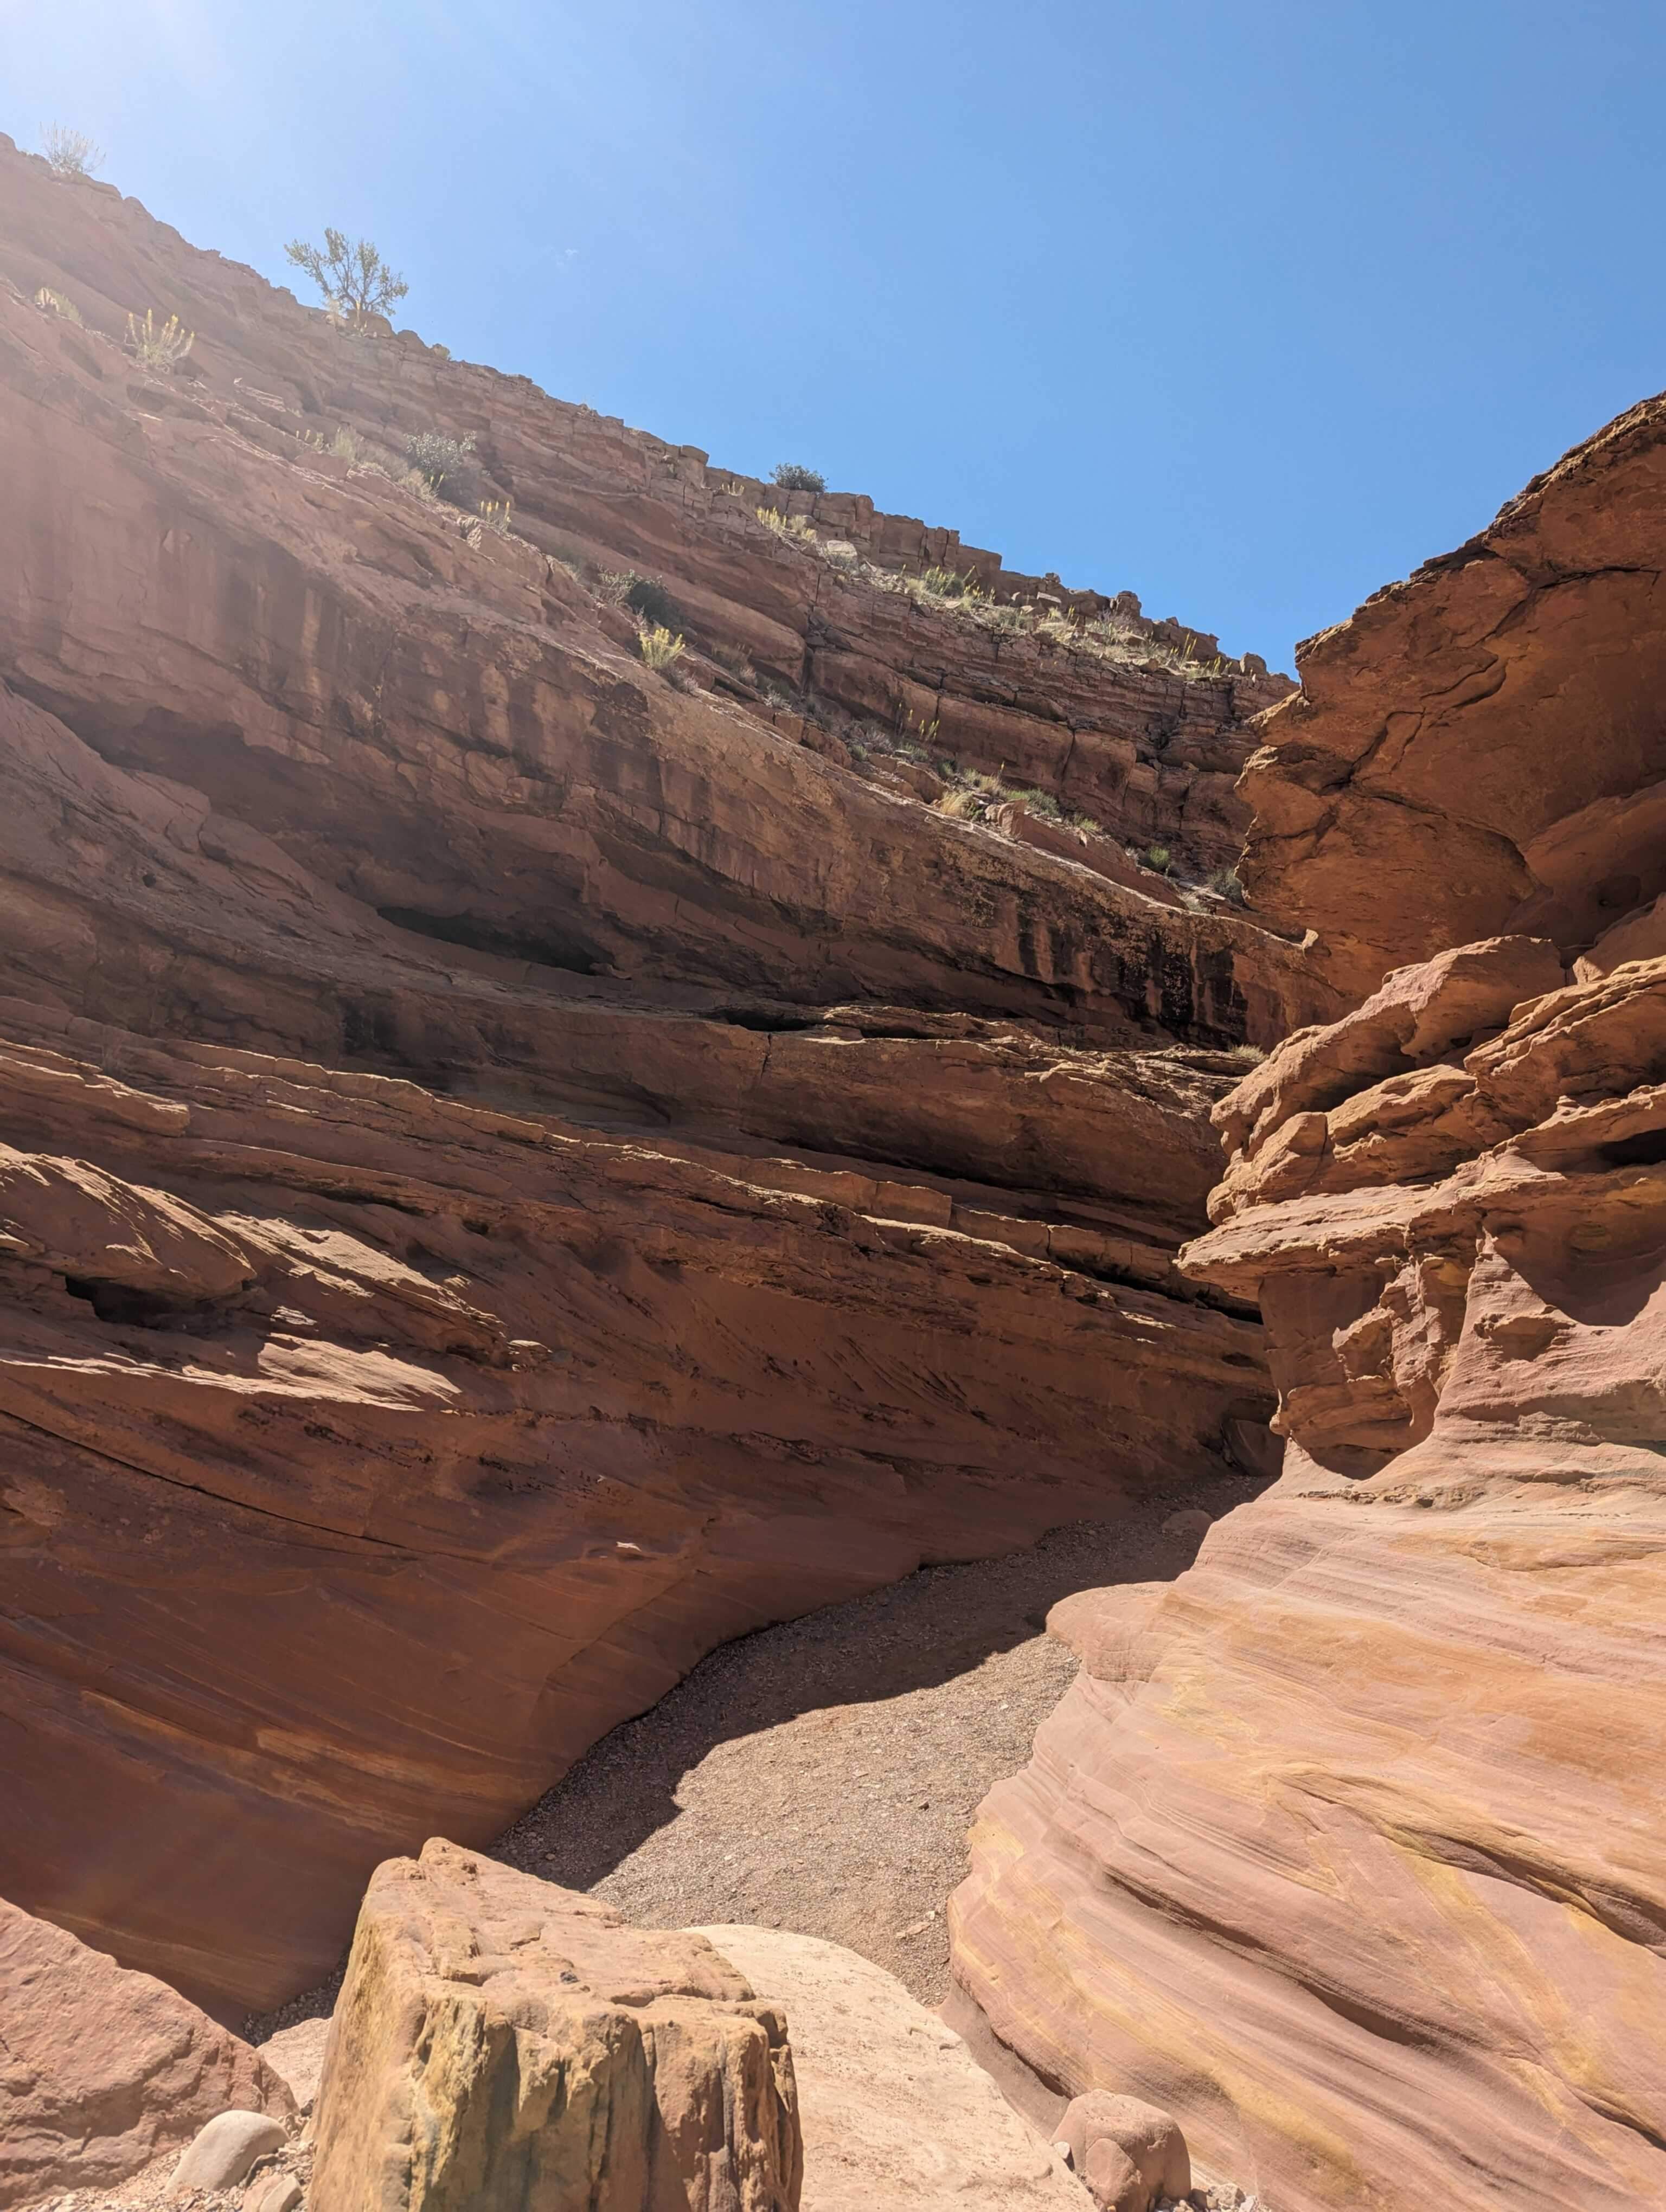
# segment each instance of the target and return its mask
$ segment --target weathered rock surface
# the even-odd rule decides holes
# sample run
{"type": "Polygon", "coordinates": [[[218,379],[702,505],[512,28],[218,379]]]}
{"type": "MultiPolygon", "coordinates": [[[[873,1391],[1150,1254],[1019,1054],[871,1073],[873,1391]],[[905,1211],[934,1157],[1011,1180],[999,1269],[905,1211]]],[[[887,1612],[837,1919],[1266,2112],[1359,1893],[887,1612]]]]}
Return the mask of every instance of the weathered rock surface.
{"type": "Polygon", "coordinates": [[[1088,2212],[1085,2194],[1040,2137],[1017,2116],[957,2035],[873,1962],[837,1944],[770,1927],[722,1925],[698,1929],[763,1994],[782,2003],[788,2024],[804,2135],[803,2212],[873,2212],[894,2206],[912,2212],[1088,2212]]]}
{"type": "Polygon", "coordinates": [[[1031,1767],[986,1801],[954,1917],[957,1972],[1000,2035],[1055,2082],[1129,2089],[1175,2112],[1209,2165],[1253,2180],[1279,2209],[1617,2212],[1666,2197],[1666,1838],[1660,1822],[1659,1723],[1666,1692],[1666,1490],[1662,1331],[1666,1323],[1666,960],[1529,997],[1502,1026],[1495,994],[1532,979],[1545,948],[1521,939],[1478,945],[1389,980],[1370,1010],[1273,1054],[1220,1109],[1238,1173],[1219,1225],[1185,1252],[1187,1272],[1263,1305],[1287,1447],[1278,1486],[1217,1523],[1178,1583],[1068,1599],[1051,1619],[1083,1659],[1079,1680],[1038,1737],[1031,1767]],[[1298,1187],[1255,1178],[1292,1123],[1310,1123],[1298,1187]],[[1389,1074],[1373,1042],[1387,1038],[1420,1066],[1389,1074]]]}
{"type": "MultiPolygon", "coordinates": [[[[1206,1114],[1243,1064],[1231,1048],[1337,1011],[1296,950],[1225,907],[1195,912],[851,771],[711,657],[751,621],[765,667],[803,658],[806,560],[686,455],[407,340],[363,345],[98,186],[68,186],[0,146],[0,453],[10,501],[0,551],[0,1687],[16,1716],[0,1890],[216,2003],[269,2007],[328,1971],[373,1865],[441,1827],[467,1844],[496,1834],[581,1751],[722,1638],[939,1559],[1008,1548],[1146,1484],[1248,1452],[1271,1400],[1254,1317],[1176,1273],[1215,1170],[1206,1114]],[[643,668],[629,623],[544,552],[319,447],[342,424],[391,462],[411,429],[478,430],[489,483],[618,562],[663,544],[670,584],[710,614],[682,690],[643,668]],[[151,301],[198,330],[189,376],[146,376],[115,343],[129,306],[151,301]],[[76,302],[85,329],[32,304],[42,283],[76,302]]],[[[1055,728],[1089,757],[1086,696],[1147,720],[1170,684],[1061,647],[1055,728]]],[[[945,665],[966,643],[948,617],[869,586],[862,653],[874,668],[916,620],[945,665]]],[[[840,510],[878,557],[915,559],[893,520],[840,510]]]]}
{"type": "Polygon", "coordinates": [[[701,1935],[635,1930],[606,1906],[432,1839],[416,1861],[392,1860],[378,1869],[367,1892],[331,2028],[319,2102],[309,2206],[315,2212],[563,2212],[581,2203],[599,2212],[797,2212],[803,2157],[787,2021],[701,1935]]]}
{"type": "Polygon", "coordinates": [[[0,1901],[0,2208],[31,2204],[62,2190],[106,2188],[125,2181],[192,2137],[201,2126],[228,2107],[240,2106],[264,2115],[282,2130],[295,2110],[286,2086],[254,2051],[157,1979],[124,1969],[65,1930],[0,1901]]]}
{"type": "Polygon", "coordinates": [[[1347,999],[1363,997],[1389,968],[1493,933],[1540,935],[1602,967],[1666,951],[1655,903],[1666,887],[1666,784],[1658,703],[1666,688],[1666,624],[1661,622],[1656,579],[1666,563],[1666,396],[1635,406],[1536,478],[1477,538],[1375,595],[1347,621],[1297,648],[1302,690],[1268,714],[1240,788],[1256,815],[1242,871],[1255,908],[1284,928],[1316,930],[1315,963],[1347,999]]]}

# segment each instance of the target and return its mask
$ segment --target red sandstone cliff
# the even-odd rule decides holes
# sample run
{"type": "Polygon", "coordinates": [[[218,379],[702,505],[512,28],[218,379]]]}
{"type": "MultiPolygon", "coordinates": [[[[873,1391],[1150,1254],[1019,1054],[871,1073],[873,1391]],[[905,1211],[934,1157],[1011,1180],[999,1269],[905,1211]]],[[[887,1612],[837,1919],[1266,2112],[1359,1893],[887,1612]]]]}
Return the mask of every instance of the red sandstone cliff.
{"type": "Polygon", "coordinates": [[[1666,560],[1665,402],[1637,408],[1528,489],[1482,540],[1377,598],[1307,652],[1302,696],[1273,714],[1244,785],[1257,807],[1250,881],[1285,924],[1313,927],[1315,963],[1358,992],[1396,957],[1482,928],[1515,930],[1399,970],[1347,1018],[1293,1035],[1215,1109],[1229,1162],[1184,1273],[1262,1308],[1287,1452],[1279,1483],[1218,1524],[1177,1583],[1070,1599],[1053,1617],[1083,1668],[1024,1772],[985,1802],[952,1919],[956,1974],[1002,2038],[1056,2087],[1134,2088],[1176,2111],[1195,2147],[1288,2211],[1615,2212],[1666,2201],[1666,1872],[1658,1775],[1666,1573],[1661,1320],[1666,1310],[1666,963],[1654,933],[1666,764],[1651,579],[1666,560]]]}
{"type": "MultiPolygon", "coordinates": [[[[784,539],[686,454],[404,339],[362,344],[120,200],[0,147],[0,460],[12,499],[0,552],[0,1667],[11,1726],[0,1892],[195,1993],[264,2004],[313,1979],[340,1948],[369,1867],[435,1832],[482,1839],[719,1639],[943,1557],[976,1554],[1254,1446],[1270,1396],[1254,1315],[1177,1273],[1213,1171],[1207,1112],[1236,1072],[1224,1049],[1335,1010],[1292,948],[1233,911],[1107,860],[1110,872],[931,807],[894,751],[860,759],[836,729],[837,702],[918,701],[967,759],[1006,759],[1130,837],[1187,836],[1197,866],[1229,848],[1242,714],[1275,691],[1244,671],[1197,677],[979,627],[784,539]],[[389,457],[419,427],[478,435],[487,489],[516,500],[514,537],[319,447],[342,426],[389,457]],[[688,612],[688,679],[677,687],[642,666],[631,624],[544,549],[651,568],[688,612]],[[126,310],[150,304],[197,329],[191,376],[143,374],[119,344],[126,310]]],[[[845,501],[830,519],[884,564],[952,552],[937,536],[845,501]]]]}
{"type": "Polygon", "coordinates": [[[1389,968],[1493,932],[1547,934],[1574,957],[1604,941],[1612,960],[1666,951],[1666,923],[1616,937],[1666,890],[1660,702],[1666,690],[1666,638],[1656,603],[1666,499],[1666,396],[1642,402],[1535,478],[1476,538],[1374,595],[1351,619],[1298,647],[1302,690],[1266,717],[1242,790],[1256,816],[1243,867],[1256,907],[1283,928],[1316,930],[1316,965],[1352,1000],[1365,996],[1389,968]]]}

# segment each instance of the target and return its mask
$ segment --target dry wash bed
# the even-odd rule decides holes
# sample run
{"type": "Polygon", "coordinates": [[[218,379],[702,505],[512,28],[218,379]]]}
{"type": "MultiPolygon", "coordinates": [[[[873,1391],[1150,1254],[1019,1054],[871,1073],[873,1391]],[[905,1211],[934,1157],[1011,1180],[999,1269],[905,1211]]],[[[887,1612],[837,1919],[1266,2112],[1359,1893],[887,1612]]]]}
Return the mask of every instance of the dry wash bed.
{"type": "Polygon", "coordinates": [[[723,1645],[646,1715],[612,1731],[494,1846],[494,1855],[527,1871],[604,1898],[635,1921],[654,1926],[749,1923],[796,1930],[847,1945],[892,1972],[922,2002],[938,2003],[948,1986],[943,1903],[966,1870],[965,1830],[988,1786],[1027,1762],[1036,1729],[1057,1702],[1075,1670],[1073,1654],[1043,1632],[1048,1607],[1076,1589],[1173,1577],[1190,1562],[1198,1538],[1163,1533],[1163,1524],[1182,1506],[1219,1515],[1250,1495],[1252,1484],[1225,1480],[1138,1505],[1116,1524],[1079,1523],[1054,1531],[1032,1550],[971,1564],[923,1569],[891,1588],[723,1645]]]}
{"type": "MultiPolygon", "coordinates": [[[[492,1847],[492,1856],[564,1886],[593,1892],[643,1925],[747,1923],[797,1930],[848,1946],[893,1973],[922,2002],[937,2004],[948,1987],[944,1901],[966,1870],[965,1830],[988,1786],[1027,1762],[1035,1731],[1072,1679],[1073,1656],[1043,1633],[1049,1606],[1076,1589],[1174,1577],[1191,1561],[1198,1538],[1163,1530],[1177,1510],[1199,1508],[1216,1517],[1253,1494],[1253,1483],[1225,1477],[1128,1506],[1116,1523],[1079,1522],[1053,1531],[1032,1549],[983,1561],[923,1569],[890,1588],[752,1634],[720,1648],[646,1714],[611,1731],[492,1847]]],[[[252,2040],[331,2008],[339,1976],[247,2026],[252,2040]]]]}

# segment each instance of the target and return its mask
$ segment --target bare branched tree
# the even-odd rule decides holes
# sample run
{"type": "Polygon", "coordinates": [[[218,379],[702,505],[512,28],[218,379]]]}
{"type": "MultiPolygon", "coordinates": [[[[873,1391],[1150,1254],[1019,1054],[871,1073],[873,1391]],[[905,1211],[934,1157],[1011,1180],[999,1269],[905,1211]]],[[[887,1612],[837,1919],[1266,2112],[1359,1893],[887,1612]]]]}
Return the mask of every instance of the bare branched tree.
{"type": "Polygon", "coordinates": [[[57,123],[46,126],[41,134],[41,149],[54,173],[65,178],[91,178],[104,159],[103,151],[87,134],[57,123]]]}
{"type": "Polygon", "coordinates": [[[350,242],[343,232],[325,227],[324,249],[299,240],[289,243],[284,249],[288,260],[303,270],[319,289],[331,312],[355,331],[365,331],[373,316],[386,316],[407,293],[409,284],[384,261],[374,244],[365,239],[350,242]]]}

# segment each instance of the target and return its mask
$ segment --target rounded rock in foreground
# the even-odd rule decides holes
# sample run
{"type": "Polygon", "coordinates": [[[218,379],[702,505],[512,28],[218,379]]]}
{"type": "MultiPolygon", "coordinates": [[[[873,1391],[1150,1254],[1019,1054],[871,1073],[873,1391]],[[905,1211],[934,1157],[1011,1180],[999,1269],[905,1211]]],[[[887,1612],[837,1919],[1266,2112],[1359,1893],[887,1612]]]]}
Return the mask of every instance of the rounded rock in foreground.
{"type": "Polygon", "coordinates": [[[1068,2146],[1073,2166],[1102,2212],[1153,2212],[1160,2200],[1184,2197],[1191,2189],[1190,2157],[1179,2124],[1167,2113],[1137,2099],[1096,2090],[1073,2100],[1058,2126],[1058,2136],[1068,2146]]]}
{"type": "Polygon", "coordinates": [[[282,2147],[287,2138],[283,2126],[263,2113],[228,2110],[207,2122],[182,2154],[172,2176],[171,2189],[175,2195],[189,2189],[227,2189],[245,2181],[258,2159],[282,2147]]]}
{"type": "Polygon", "coordinates": [[[1167,1516],[1162,1525],[1162,1534],[1173,1538],[1201,1541],[1213,1525],[1213,1516],[1201,1508],[1182,1508],[1167,1516]]]}

